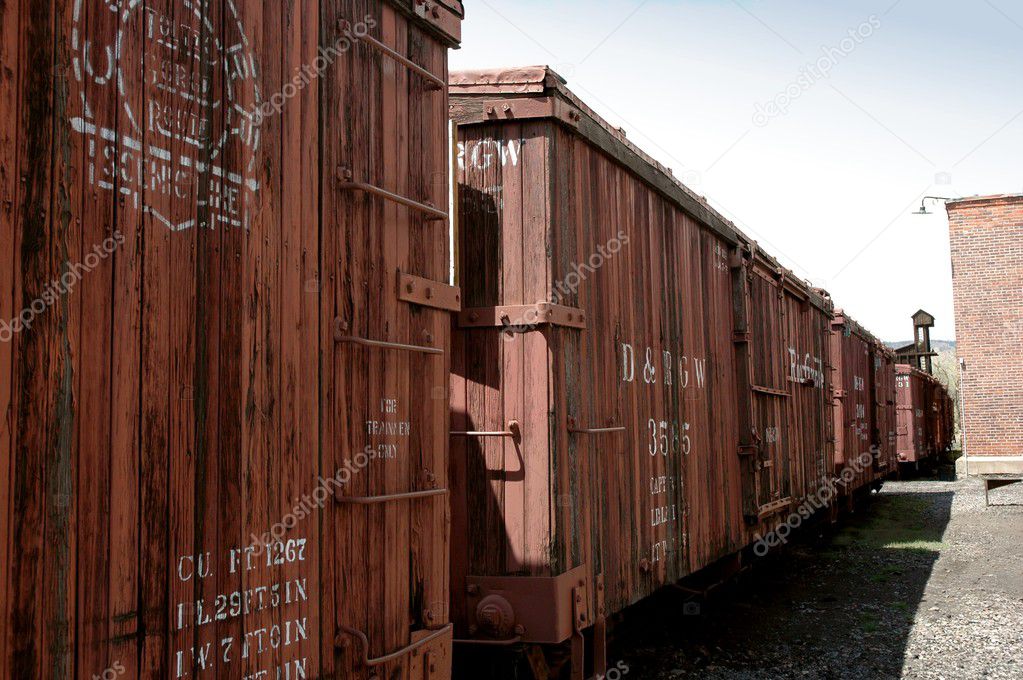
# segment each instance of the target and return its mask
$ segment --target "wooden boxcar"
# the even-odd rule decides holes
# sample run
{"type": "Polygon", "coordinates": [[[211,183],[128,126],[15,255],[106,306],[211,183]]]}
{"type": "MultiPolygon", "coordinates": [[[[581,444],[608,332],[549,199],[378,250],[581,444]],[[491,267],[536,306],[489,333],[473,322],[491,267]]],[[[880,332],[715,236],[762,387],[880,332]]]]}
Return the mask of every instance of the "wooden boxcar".
{"type": "Polygon", "coordinates": [[[877,488],[884,479],[896,471],[895,376],[893,352],[852,318],[838,310],[832,325],[831,366],[834,376],[833,389],[835,444],[835,472],[846,480],[841,489],[848,498],[861,489],[877,488]]]}
{"type": "Polygon", "coordinates": [[[478,642],[562,643],[571,637],[574,677],[582,677],[584,630],[592,628],[595,672],[601,669],[604,618],[670,583],[749,546],[817,497],[834,475],[828,361],[832,314],[830,298],[793,277],[731,224],[568,91],[563,80],[545,67],[452,75],[452,113],[459,126],[459,274],[465,305],[453,343],[451,480],[453,496],[452,611],[459,636],[478,642]]]}
{"type": "Polygon", "coordinates": [[[447,216],[447,49],[458,41],[462,10],[459,0],[341,0],[337,2],[15,0],[3,3],[0,84],[0,319],[13,331],[0,341],[0,678],[199,678],[446,677],[449,656],[446,471],[449,317],[459,301],[448,285],[447,216]]]}
{"type": "Polygon", "coordinates": [[[911,366],[900,364],[897,369],[898,417],[898,461],[904,472],[918,471],[923,463],[927,463],[935,453],[934,429],[931,403],[935,394],[936,381],[925,372],[911,366]]]}

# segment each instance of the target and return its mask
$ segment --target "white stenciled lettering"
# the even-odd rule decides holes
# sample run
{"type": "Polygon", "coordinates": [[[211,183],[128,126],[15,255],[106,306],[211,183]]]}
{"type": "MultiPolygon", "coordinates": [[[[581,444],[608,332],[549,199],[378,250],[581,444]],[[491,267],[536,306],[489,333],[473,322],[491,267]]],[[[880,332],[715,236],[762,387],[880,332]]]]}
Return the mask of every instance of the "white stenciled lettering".
{"type": "Polygon", "coordinates": [[[131,198],[133,207],[151,215],[155,223],[175,232],[195,228],[237,227],[248,230],[259,187],[254,175],[261,134],[250,109],[260,107],[258,74],[248,41],[233,0],[228,0],[221,31],[202,30],[190,0],[172,0],[170,8],[147,6],[143,3],[107,2],[107,8],[118,18],[118,31],[110,43],[98,44],[77,10],[71,37],[72,66],[82,94],[70,116],[71,129],[84,138],[87,152],[86,181],[97,188],[131,198]],[[99,102],[117,99],[116,113],[98,116],[99,102]],[[128,86],[139,86],[143,90],[135,94],[128,86]],[[142,32],[134,31],[141,18],[142,32]],[[136,41],[140,44],[127,47],[126,41],[136,41]]]}
{"type": "Polygon", "coordinates": [[[652,359],[652,349],[647,347],[645,357],[645,364],[643,374],[644,382],[647,384],[653,384],[657,382],[657,371],[652,359]]]}
{"type": "Polygon", "coordinates": [[[628,383],[634,382],[635,378],[635,353],[632,345],[623,343],[622,346],[622,381],[628,383]]]}
{"type": "Polygon", "coordinates": [[[499,162],[502,167],[516,167],[519,163],[523,142],[519,140],[511,140],[507,141],[491,139],[486,139],[475,142],[459,142],[458,147],[458,166],[460,170],[466,170],[466,158],[472,168],[482,170],[489,169],[499,162]]]}

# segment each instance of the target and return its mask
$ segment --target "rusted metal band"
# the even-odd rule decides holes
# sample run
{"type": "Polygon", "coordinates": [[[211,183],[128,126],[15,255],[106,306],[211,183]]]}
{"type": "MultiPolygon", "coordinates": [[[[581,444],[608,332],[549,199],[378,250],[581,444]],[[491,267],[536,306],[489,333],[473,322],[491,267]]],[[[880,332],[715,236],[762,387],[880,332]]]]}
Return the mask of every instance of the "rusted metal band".
{"type": "Polygon", "coordinates": [[[398,290],[398,296],[400,300],[417,305],[456,313],[461,311],[461,292],[460,288],[409,274],[399,271],[398,290]]]}
{"type": "Polygon", "coordinates": [[[338,503],[356,505],[372,505],[400,501],[423,499],[438,496],[447,495],[450,491],[446,489],[436,489],[424,491],[375,496],[359,497],[346,497],[340,496],[336,499],[338,503]]]}
{"type": "Polygon", "coordinates": [[[760,507],[759,512],[759,516],[762,518],[778,512],[778,511],[791,505],[792,502],[792,498],[786,498],[760,507]]]}
{"type": "Polygon", "coordinates": [[[526,332],[542,325],[561,326],[586,330],[586,315],[582,310],[552,303],[540,303],[533,305],[508,305],[493,307],[465,309],[459,316],[459,327],[464,328],[487,328],[498,327],[514,332],[526,332]]]}
{"type": "MultiPolygon", "coordinates": [[[[346,179],[339,184],[341,189],[367,193],[425,214],[428,221],[446,221],[449,217],[448,213],[429,204],[414,200],[368,183],[351,181],[350,179],[346,179]]],[[[342,171],[342,177],[348,178],[348,171],[342,171]]]]}
{"type": "Polygon", "coordinates": [[[577,109],[555,97],[499,98],[471,102],[467,104],[460,101],[456,98],[451,108],[453,117],[458,124],[488,122],[544,120],[553,118],[571,127],[577,127],[583,116],[577,109]]]}
{"type": "Polygon", "coordinates": [[[435,91],[443,90],[446,86],[445,81],[385,44],[366,34],[361,35],[350,32],[347,34],[386,56],[392,59],[429,82],[431,86],[428,89],[435,91]]]}
{"type": "Polygon", "coordinates": [[[792,395],[788,391],[776,389],[758,385],[751,385],[751,391],[758,393],[773,396],[784,397],[788,397],[792,395]]]}
{"type": "MultiPolygon", "coordinates": [[[[338,628],[345,634],[357,638],[363,649],[363,665],[370,668],[382,665],[406,656],[419,649],[453,632],[454,624],[449,624],[435,631],[431,634],[401,649],[381,657],[370,658],[370,644],[367,636],[361,631],[343,625],[338,628]]],[[[343,646],[340,634],[335,641],[335,646],[343,646]]]]}

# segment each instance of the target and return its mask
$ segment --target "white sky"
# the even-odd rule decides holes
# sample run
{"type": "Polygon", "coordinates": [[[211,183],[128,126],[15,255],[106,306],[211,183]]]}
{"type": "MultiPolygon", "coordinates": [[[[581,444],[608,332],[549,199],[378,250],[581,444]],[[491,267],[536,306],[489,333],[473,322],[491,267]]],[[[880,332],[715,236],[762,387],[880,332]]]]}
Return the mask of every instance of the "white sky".
{"type": "Polygon", "coordinates": [[[1023,183],[1023,3],[1019,0],[890,0],[835,2],[732,0],[466,0],[463,49],[452,54],[452,69],[549,64],[569,80],[569,87],[652,156],[660,160],[798,274],[829,290],[839,305],[885,340],[911,339],[911,314],[921,307],[937,316],[936,339],[954,339],[950,260],[946,218],[942,204],[930,204],[933,216],[913,216],[923,195],[950,196],[1022,192],[1023,183]],[[774,100],[824,55],[830,50],[830,75],[805,82],[784,114],[754,123],[756,107],[774,100]],[[842,41],[862,26],[864,38],[842,41]]]}

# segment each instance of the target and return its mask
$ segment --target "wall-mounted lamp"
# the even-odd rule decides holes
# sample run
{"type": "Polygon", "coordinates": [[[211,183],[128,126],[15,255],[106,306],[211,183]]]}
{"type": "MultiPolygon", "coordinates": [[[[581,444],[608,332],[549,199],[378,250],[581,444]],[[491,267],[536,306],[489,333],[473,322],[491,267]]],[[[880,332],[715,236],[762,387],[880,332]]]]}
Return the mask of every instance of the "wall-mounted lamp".
{"type": "Polygon", "coordinates": [[[918,215],[927,215],[934,214],[928,210],[926,204],[928,200],[938,202],[946,202],[954,199],[943,197],[926,196],[922,199],[920,209],[911,214],[918,215]]]}

